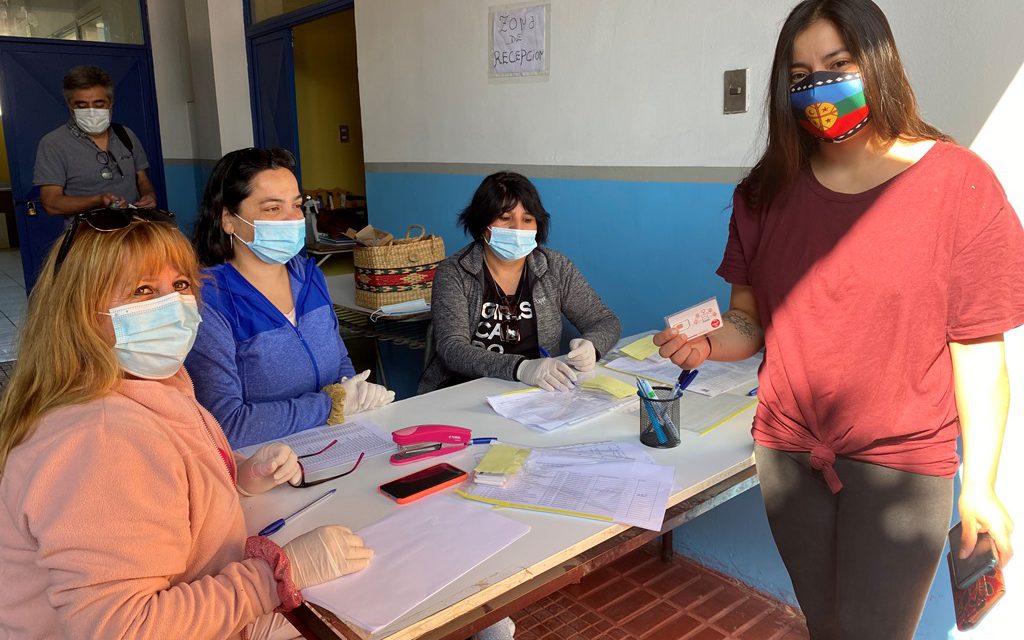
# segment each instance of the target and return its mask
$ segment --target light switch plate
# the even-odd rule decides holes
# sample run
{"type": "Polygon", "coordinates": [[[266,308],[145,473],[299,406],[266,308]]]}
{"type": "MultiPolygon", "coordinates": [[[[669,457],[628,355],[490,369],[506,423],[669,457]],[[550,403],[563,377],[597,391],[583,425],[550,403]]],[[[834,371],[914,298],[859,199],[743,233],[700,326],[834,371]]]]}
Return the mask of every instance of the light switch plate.
{"type": "Polygon", "coordinates": [[[730,114],[745,113],[748,109],[748,83],[749,69],[735,69],[724,71],[724,78],[723,101],[723,114],[730,114]]]}

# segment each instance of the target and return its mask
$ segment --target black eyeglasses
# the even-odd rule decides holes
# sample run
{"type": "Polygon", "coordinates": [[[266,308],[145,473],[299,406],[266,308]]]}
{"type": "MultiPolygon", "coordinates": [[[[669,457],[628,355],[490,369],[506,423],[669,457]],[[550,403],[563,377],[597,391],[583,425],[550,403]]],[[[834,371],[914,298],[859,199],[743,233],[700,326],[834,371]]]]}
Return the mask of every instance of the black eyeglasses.
{"type": "Polygon", "coordinates": [[[299,484],[291,485],[300,488],[311,487],[349,475],[357,469],[360,463],[365,456],[365,452],[360,453],[352,468],[345,472],[329,477],[308,482],[305,478],[305,470],[301,460],[319,455],[323,453],[337,443],[336,439],[319,451],[312,453],[298,456],[300,469],[302,472],[302,479],[299,484]]]}
{"type": "Polygon", "coordinates": [[[83,222],[95,230],[101,232],[109,232],[126,228],[135,221],[147,221],[174,225],[174,214],[168,211],[157,209],[132,208],[124,209],[103,208],[81,213],[75,215],[70,226],[65,233],[54,266],[54,279],[70,250],[79,227],[83,222]]]}
{"type": "Polygon", "coordinates": [[[103,165],[100,175],[104,180],[112,180],[114,176],[113,171],[110,166],[111,162],[121,177],[124,177],[124,173],[117,162],[114,156],[108,152],[104,151],[99,151],[96,156],[97,162],[103,165]]]}

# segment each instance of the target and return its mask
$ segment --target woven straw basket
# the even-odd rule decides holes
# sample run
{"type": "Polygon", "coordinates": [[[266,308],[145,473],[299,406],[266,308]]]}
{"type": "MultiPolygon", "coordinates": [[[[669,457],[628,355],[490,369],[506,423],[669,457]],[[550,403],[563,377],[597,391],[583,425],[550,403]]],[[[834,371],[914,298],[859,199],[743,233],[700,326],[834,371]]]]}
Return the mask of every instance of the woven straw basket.
{"type": "Polygon", "coordinates": [[[362,307],[374,309],[386,305],[423,298],[429,303],[431,299],[432,283],[437,266],[446,256],[442,237],[426,234],[422,225],[411,225],[407,230],[405,238],[396,240],[390,244],[381,246],[358,246],[354,249],[353,262],[355,271],[356,303],[362,307]],[[419,229],[419,235],[412,237],[412,231],[419,229]]]}

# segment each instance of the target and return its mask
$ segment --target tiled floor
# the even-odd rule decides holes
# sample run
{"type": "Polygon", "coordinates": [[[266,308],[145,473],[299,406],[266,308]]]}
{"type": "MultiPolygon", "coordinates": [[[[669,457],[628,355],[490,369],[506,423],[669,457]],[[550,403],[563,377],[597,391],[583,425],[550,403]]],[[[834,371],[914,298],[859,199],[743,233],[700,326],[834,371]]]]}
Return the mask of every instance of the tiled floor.
{"type": "Polygon", "coordinates": [[[517,625],[516,640],[732,640],[806,640],[809,636],[799,613],[744,586],[678,556],[668,563],[661,562],[655,546],[649,545],[589,575],[576,585],[572,585],[511,616],[517,625]]]}
{"type": "Polygon", "coordinates": [[[27,305],[20,252],[16,249],[0,249],[0,362],[15,360],[17,356],[17,333],[22,323],[27,305]]]}

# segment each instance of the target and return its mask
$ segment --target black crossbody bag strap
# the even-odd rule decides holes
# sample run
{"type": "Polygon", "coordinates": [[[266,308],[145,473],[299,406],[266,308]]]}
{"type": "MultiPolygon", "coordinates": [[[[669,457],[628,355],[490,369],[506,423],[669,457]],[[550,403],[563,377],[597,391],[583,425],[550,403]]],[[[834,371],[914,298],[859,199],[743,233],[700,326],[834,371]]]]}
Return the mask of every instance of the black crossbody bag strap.
{"type": "Polygon", "coordinates": [[[133,144],[130,137],[127,132],[126,128],[122,125],[117,123],[111,123],[111,128],[125,148],[134,156],[133,149],[133,144]]]}

